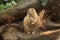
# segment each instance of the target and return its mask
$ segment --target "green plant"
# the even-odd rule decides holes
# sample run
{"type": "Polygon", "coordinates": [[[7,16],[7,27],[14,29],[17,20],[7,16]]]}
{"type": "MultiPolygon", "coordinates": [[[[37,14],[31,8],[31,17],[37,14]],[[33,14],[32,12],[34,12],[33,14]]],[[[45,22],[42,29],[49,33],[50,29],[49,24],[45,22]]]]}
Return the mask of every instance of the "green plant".
{"type": "Polygon", "coordinates": [[[4,10],[4,4],[0,4],[0,11],[4,10]]]}
{"type": "Polygon", "coordinates": [[[4,7],[7,8],[11,8],[12,6],[12,4],[7,2],[6,6],[4,7]]]}
{"type": "Polygon", "coordinates": [[[46,6],[46,5],[48,2],[48,0],[39,0],[42,2],[41,5],[46,6]]]}
{"type": "Polygon", "coordinates": [[[16,5],[17,5],[18,2],[22,0],[0,0],[0,11],[2,11],[2,10],[10,8],[16,5]]]}
{"type": "MultiPolygon", "coordinates": [[[[22,0],[0,0],[0,11],[4,10],[5,9],[10,8],[16,5],[17,5],[18,2],[22,0]]],[[[47,0],[39,0],[42,2],[41,5],[46,6],[47,2],[49,1],[47,0]]]]}
{"type": "Polygon", "coordinates": [[[14,1],[13,1],[10,3],[14,6],[18,4],[14,1]]]}

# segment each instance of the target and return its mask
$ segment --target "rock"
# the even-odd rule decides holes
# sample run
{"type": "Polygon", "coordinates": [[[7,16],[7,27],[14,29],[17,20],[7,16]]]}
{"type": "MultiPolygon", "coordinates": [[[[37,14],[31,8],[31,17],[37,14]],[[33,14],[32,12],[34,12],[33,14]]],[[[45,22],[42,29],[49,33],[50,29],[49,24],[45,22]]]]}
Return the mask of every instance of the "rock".
{"type": "Polygon", "coordinates": [[[4,39],[5,40],[18,40],[19,39],[18,34],[19,36],[19,33],[16,28],[12,27],[11,27],[3,34],[2,35],[4,39]]]}

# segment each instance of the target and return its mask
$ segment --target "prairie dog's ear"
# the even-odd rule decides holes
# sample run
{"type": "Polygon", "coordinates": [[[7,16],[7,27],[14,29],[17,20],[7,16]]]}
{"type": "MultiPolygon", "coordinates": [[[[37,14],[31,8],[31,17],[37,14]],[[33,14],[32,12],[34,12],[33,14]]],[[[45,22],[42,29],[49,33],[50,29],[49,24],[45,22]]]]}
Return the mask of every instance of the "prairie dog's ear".
{"type": "Polygon", "coordinates": [[[43,10],[39,13],[39,17],[42,19],[43,19],[45,12],[45,10],[43,10]]]}

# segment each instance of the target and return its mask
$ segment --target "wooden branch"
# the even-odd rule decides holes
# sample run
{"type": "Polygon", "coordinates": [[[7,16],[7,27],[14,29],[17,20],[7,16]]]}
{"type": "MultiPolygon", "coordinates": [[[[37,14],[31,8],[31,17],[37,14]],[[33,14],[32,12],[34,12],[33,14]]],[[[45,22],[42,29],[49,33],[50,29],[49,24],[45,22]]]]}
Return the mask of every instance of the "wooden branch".
{"type": "Polygon", "coordinates": [[[59,23],[55,23],[49,20],[47,20],[46,23],[47,26],[56,27],[60,27],[60,24],[59,23]]]}
{"type": "Polygon", "coordinates": [[[44,24],[45,28],[48,30],[53,30],[60,29],[60,24],[59,23],[55,23],[48,19],[49,20],[42,20],[45,21],[44,24]]]}
{"type": "Polygon", "coordinates": [[[24,37],[21,33],[22,36],[21,37],[20,36],[21,40],[25,39],[23,40],[54,40],[56,39],[54,38],[59,39],[60,35],[60,29],[57,30],[47,31],[46,31],[39,34],[29,35],[25,35],[24,37]],[[47,35],[47,33],[48,33],[48,34],[47,35]]]}
{"type": "Polygon", "coordinates": [[[60,0],[55,1],[57,0],[48,0],[48,2],[46,6],[45,7],[47,12],[48,10],[48,16],[52,16],[53,17],[52,20],[53,21],[57,23],[60,23],[60,0]]]}
{"type": "Polygon", "coordinates": [[[17,20],[22,20],[27,13],[27,10],[30,8],[35,8],[38,12],[40,10],[42,6],[41,5],[39,1],[37,0],[25,0],[27,1],[23,0],[20,2],[20,3],[12,8],[7,9],[3,11],[0,11],[0,24],[5,23],[9,23],[10,21],[10,23],[17,20]]]}
{"type": "Polygon", "coordinates": [[[2,33],[2,34],[6,32],[10,27],[15,27],[18,31],[23,32],[24,32],[23,23],[20,21],[17,22],[9,24],[7,24],[0,26],[0,33],[2,33]]]}
{"type": "Polygon", "coordinates": [[[3,34],[3,37],[4,39],[8,39],[9,38],[10,40],[13,40],[14,39],[17,40],[17,38],[21,40],[56,40],[56,39],[60,39],[60,29],[57,30],[52,30],[52,31],[45,31],[45,32],[41,32],[40,34],[34,34],[34,35],[31,35],[31,34],[26,34],[26,33],[19,33],[19,32],[17,32],[15,28],[11,28],[6,33],[3,34]],[[14,33],[14,38],[12,34],[14,33]],[[10,37],[10,36],[12,36],[10,37]],[[11,29],[12,29],[12,30],[11,29]],[[11,30],[11,31],[10,31],[11,30]],[[13,31],[13,32],[12,31],[13,31]],[[15,32],[14,32],[15,31],[15,32]],[[11,38],[12,37],[12,38],[11,38]]]}

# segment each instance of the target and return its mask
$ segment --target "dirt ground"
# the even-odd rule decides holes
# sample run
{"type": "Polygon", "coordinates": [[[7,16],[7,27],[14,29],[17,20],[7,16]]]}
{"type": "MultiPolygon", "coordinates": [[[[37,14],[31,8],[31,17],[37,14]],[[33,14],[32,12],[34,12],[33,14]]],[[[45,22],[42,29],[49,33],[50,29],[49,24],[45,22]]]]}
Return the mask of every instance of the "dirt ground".
{"type": "MultiPolygon", "coordinates": [[[[44,16],[42,20],[44,21],[44,20],[47,20],[44,22],[45,24],[44,26],[47,30],[40,29],[40,30],[43,30],[41,33],[40,31],[36,34],[33,35],[32,34],[28,34],[24,31],[23,20],[26,15],[26,14],[29,8],[30,8],[30,5],[28,4],[28,7],[27,6],[26,7],[20,10],[20,9],[17,8],[14,10],[15,7],[12,8],[4,11],[0,12],[1,15],[3,13],[4,15],[1,17],[1,20],[0,20],[1,22],[0,22],[0,40],[60,40],[60,0],[49,0],[46,6],[43,7],[43,6],[40,5],[40,4],[38,5],[37,7],[33,7],[32,5],[31,7],[36,8],[36,10],[38,12],[39,15],[39,12],[41,12],[41,10],[43,10],[43,9],[46,10],[44,16]],[[7,16],[4,16],[6,13],[12,13],[7,16]],[[41,7],[41,9],[39,9],[37,7],[41,7]],[[11,11],[13,9],[14,11],[11,11]],[[40,5],[40,6],[39,5],[40,5]],[[11,11],[11,12],[10,11],[11,11]],[[5,14],[4,13],[5,13],[5,14]],[[14,13],[15,13],[15,14],[14,13]],[[13,14],[14,14],[14,15],[13,14]],[[11,17],[12,16],[12,17],[11,17]]],[[[34,5],[34,4],[31,4],[34,5]]],[[[24,5],[24,6],[26,6],[24,5]]],[[[26,3],[27,4],[27,3],[26,3]]],[[[22,5],[22,4],[21,4],[22,5]]],[[[35,5],[36,6],[36,5],[35,5]]]]}

